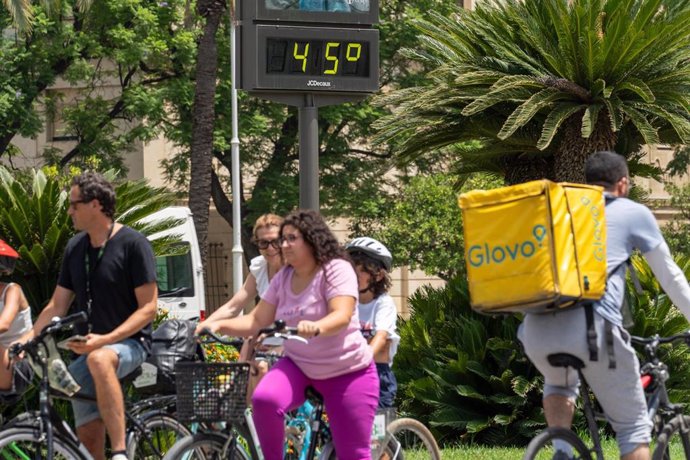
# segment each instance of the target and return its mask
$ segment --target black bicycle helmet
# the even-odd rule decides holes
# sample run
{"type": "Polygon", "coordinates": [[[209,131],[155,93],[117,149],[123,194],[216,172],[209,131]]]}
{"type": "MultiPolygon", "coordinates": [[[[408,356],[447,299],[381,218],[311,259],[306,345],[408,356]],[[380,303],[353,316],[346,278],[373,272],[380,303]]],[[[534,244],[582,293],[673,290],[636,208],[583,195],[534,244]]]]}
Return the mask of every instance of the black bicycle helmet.
{"type": "Polygon", "coordinates": [[[358,237],[346,244],[345,248],[349,253],[359,252],[363,253],[380,262],[386,270],[390,272],[392,268],[392,256],[389,250],[380,242],[370,237],[358,237]]]}
{"type": "Polygon", "coordinates": [[[18,253],[10,246],[3,240],[0,239],[0,272],[12,272],[15,267],[16,261],[19,257],[18,253]]]}

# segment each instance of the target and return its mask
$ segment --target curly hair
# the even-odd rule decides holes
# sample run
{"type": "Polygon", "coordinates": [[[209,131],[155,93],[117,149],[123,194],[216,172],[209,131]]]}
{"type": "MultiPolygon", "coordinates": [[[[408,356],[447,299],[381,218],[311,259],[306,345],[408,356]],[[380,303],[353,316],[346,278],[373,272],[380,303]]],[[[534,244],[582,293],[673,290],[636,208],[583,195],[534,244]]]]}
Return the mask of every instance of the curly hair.
{"type": "Polygon", "coordinates": [[[392,284],[391,278],[389,274],[382,265],[381,262],[363,252],[357,251],[349,253],[354,266],[359,268],[366,273],[370,275],[371,279],[369,285],[366,289],[367,290],[371,289],[375,298],[376,298],[385,293],[391,288],[392,284]],[[381,279],[377,280],[378,275],[384,275],[381,279]]]}
{"type": "Polygon", "coordinates": [[[88,171],[74,177],[71,182],[71,186],[78,186],[81,194],[81,199],[85,202],[91,201],[95,199],[99,201],[103,213],[112,219],[114,217],[116,200],[115,192],[112,184],[105,179],[105,177],[100,174],[92,171],[88,171]]]}
{"type": "Polygon", "coordinates": [[[253,237],[255,241],[258,237],[258,231],[263,228],[268,228],[274,226],[280,228],[283,221],[283,218],[275,214],[264,214],[258,217],[253,228],[253,237]]]}
{"type": "Polygon", "coordinates": [[[288,214],[285,218],[280,228],[280,233],[282,236],[284,227],[288,225],[295,227],[300,231],[303,239],[312,250],[313,255],[319,265],[323,265],[330,261],[338,258],[350,261],[349,256],[345,249],[341,246],[323,218],[317,211],[306,209],[299,209],[288,214]]]}

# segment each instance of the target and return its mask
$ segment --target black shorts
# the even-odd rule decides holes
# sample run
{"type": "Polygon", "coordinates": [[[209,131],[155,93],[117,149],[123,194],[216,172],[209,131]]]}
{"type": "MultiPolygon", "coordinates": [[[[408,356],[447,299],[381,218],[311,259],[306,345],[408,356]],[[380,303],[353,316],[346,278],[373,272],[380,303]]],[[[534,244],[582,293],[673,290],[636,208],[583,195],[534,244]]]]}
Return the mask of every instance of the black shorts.
{"type": "Polygon", "coordinates": [[[12,387],[8,390],[0,390],[0,402],[7,404],[12,404],[18,400],[26,391],[33,380],[34,372],[27,359],[13,363],[13,368],[12,387]]]}

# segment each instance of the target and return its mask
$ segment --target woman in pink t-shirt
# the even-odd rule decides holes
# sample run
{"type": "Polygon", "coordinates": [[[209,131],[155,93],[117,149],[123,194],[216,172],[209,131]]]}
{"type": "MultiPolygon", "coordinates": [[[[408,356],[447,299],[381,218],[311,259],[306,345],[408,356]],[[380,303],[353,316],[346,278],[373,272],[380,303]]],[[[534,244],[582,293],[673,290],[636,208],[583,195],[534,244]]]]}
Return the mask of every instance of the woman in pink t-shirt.
{"type": "Polygon", "coordinates": [[[212,328],[228,335],[246,336],[278,319],[283,319],[289,327],[297,327],[300,335],[309,339],[308,345],[289,340],[285,345],[285,356],[268,373],[256,388],[252,401],[257,432],[266,460],[279,460],[283,459],[284,431],[284,413],[301,406],[305,399],[305,389],[310,385],[323,395],[325,406],[329,415],[335,448],[339,458],[351,460],[370,460],[370,437],[378,400],[379,386],[378,377],[371,350],[360,332],[357,310],[358,286],[357,277],[345,251],[338,242],[319,213],[311,210],[298,210],[287,216],[280,229],[281,248],[286,266],[273,278],[262,300],[252,312],[243,317],[216,322],[212,328]]]}

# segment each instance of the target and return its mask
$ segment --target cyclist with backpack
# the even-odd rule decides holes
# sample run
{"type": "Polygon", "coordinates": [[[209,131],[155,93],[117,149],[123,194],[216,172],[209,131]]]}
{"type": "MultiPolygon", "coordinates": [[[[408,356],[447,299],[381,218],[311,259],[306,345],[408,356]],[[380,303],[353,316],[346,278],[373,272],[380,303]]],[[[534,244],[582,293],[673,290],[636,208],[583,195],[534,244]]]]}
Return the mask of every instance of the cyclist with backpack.
{"type": "Polygon", "coordinates": [[[392,256],[389,250],[380,242],[370,237],[360,237],[352,240],[345,246],[355,266],[358,278],[359,288],[359,300],[358,311],[362,329],[371,330],[373,335],[368,341],[373,352],[380,383],[379,408],[388,408],[393,407],[397,389],[397,381],[392,370],[392,364],[400,338],[396,332],[397,308],[388,291],[392,284],[389,273],[392,267],[392,256]]]}
{"type": "MultiPolygon", "coordinates": [[[[639,361],[630,343],[630,336],[623,327],[622,307],[624,300],[627,262],[636,248],[643,254],[661,285],[686,318],[690,318],[690,287],[683,273],[674,261],[652,213],[648,208],[627,198],[630,185],[628,169],[624,157],[613,152],[603,151],[592,154],[587,160],[585,175],[588,183],[604,187],[606,199],[606,225],[607,283],[605,295],[590,306],[570,308],[552,313],[538,314],[526,314],[517,334],[528,356],[544,377],[543,408],[549,427],[570,428],[578,392],[578,374],[565,368],[551,366],[547,358],[550,354],[564,352],[579,358],[586,364],[582,371],[615,432],[622,460],[645,460],[650,458],[649,448],[652,424],[648,417],[645,398],[639,376],[639,361]],[[593,360],[588,340],[588,332],[596,332],[596,346],[598,359],[593,360]]],[[[568,459],[570,454],[554,443],[557,459],[568,459]]]]}
{"type": "MultiPolygon", "coordinates": [[[[33,371],[27,360],[11,363],[7,353],[10,345],[20,339],[32,329],[31,309],[21,287],[15,283],[0,282],[0,401],[10,403],[23,394],[33,378],[33,371]]],[[[13,248],[4,241],[0,239],[0,275],[4,278],[13,272],[19,255],[13,248]]]]}

